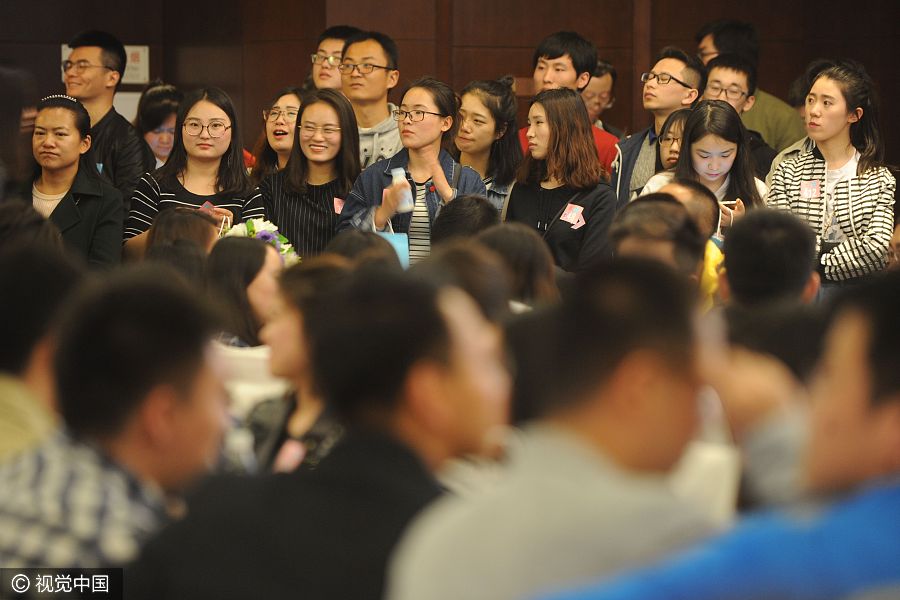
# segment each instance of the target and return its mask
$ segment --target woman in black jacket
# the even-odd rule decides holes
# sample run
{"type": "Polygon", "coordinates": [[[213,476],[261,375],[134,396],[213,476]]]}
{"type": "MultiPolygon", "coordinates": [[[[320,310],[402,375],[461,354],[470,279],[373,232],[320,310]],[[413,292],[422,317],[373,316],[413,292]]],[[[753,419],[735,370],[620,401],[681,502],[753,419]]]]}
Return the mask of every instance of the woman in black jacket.
{"type": "Polygon", "coordinates": [[[520,168],[517,183],[510,197],[507,220],[522,223],[534,228],[547,242],[557,266],[566,271],[580,271],[591,264],[611,257],[613,251],[606,235],[615,213],[615,196],[596,154],[588,115],[583,102],[576,92],[566,89],[540,91],[529,110],[527,131],[528,153],[520,168]]]}
{"type": "Polygon", "coordinates": [[[57,226],[67,247],[81,254],[93,266],[103,267],[120,263],[121,257],[124,211],[121,192],[102,180],[88,158],[91,145],[89,114],[81,103],[75,99],[64,95],[53,95],[43,99],[38,105],[32,142],[33,155],[40,169],[33,180],[31,194],[34,208],[57,226]]]}

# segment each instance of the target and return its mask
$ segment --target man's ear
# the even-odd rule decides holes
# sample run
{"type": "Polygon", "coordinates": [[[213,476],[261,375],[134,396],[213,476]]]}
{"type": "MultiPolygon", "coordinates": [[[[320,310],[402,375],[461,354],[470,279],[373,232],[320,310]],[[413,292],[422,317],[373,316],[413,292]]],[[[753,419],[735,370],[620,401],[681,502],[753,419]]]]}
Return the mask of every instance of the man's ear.
{"type": "Polygon", "coordinates": [[[118,71],[112,70],[107,70],[107,78],[106,82],[105,87],[114,89],[118,83],[121,78],[121,76],[118,71]]]}
{"type": "Polygon", "coordinates": [[[690,88],[687,92],[684,97],[682,101],[682,106],[691,106],[698,97],[700,92],[696,89],[690,88]]]}
{"type": "Polygon", "coordinates": [[[387,85],[387,89],[392,89],[398,84],[399,80],[399,70],[395,69],[388,71],[388,75],[387,79],[388,81],[387,85]]]}
{"type": "Polygon", "coordinates": [[[730,287],[724,266],[718,273],[718,290],[717,292],[719,297],[722,301],[728,303],[731,299],[731,292],[730,287]]]}
{"type": "Polygon", "coordinates": [[[421,360],[408,371],[403,388],[402,410],[421,427],[432,434],[436,434],[444,429],[451,416],[452,405],[445,401],[443,373],[441,367],[433,361],[421,360]]]}
{"type": "Polygon", "coordinates": [[[806,304],[810,304],[815,300],[820,288],[821,281],[819,273],[814,271],[810,275],[808,280],[801,295],[802,302],[806,304]]]}
{"type": "Polygon", "coordinates": [[[174,425],[177,419],[177,406],[179,399],[176,391],[171,385],[157,385],[148,392],[142,402],[138,412],[139,425],[144,437],[150,441],[152,445],[161,447],[169,444],[176,429],[174,425]]]}
{"type": "Polygon", "coordinates": [[[576,80],[576,88],[579,93],[589,84],[592,75],[588,72],[584,72],[580,74],[576,80]]]}
{"type": "Polygon", "coordinates": [[[741,112],[743,113],[751,110],[754,104],[756,99],[754,95],[747,96],[747,98],[741,112]]]}

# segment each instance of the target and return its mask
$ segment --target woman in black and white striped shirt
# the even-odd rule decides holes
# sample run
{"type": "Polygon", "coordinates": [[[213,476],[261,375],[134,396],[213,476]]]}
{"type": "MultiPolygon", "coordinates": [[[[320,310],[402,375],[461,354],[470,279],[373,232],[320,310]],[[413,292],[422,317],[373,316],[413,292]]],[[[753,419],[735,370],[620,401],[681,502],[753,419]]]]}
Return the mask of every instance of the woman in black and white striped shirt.
{"type": "Polygon", "coordinates": [[[290,158],[284,170],[265,177],[258,189],[268,217],[290,241],[298,255],[309,256],[321,253],[334,236],[339,215],[349,191],[360,170],[356,119],[349,101],[337,91],[330,89],[321,89],[304,96],[296,122],[294,142],[290,158]]]}
{"type": "Polygon", "coordinates": [[[153,173],[147,173],[141,178],[132,198],[131,209],[125,225],[126,255],[142,256],[146,241],[146,233],[158,213],[162,210],[178,207],[200,208],[221,222],[226,217],[233,222],[266,217],[259,194],[249,194],[250,187],[242,157],[242,142],[232,102],[225,92],[217,88],[204,88],[189,95],[179,108],[173,149],[165,165],[153,173]]]}

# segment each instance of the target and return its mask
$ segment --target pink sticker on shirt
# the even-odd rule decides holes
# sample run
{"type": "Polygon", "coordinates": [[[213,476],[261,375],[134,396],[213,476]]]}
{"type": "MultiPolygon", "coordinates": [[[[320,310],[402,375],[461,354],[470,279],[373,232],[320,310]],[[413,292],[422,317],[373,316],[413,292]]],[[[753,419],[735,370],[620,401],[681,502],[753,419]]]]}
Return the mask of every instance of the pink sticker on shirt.
{"type": "Polygon", "coordinates": [[[288,439],[284,443],[277,454],[273,462],[272,471],[278,473],[286,473],[294,471],[301,464],[306,452],[304,445],[299,441],[292,439],[288,439]]]}
{"type": "Polygon", "coordinates": [[[820,180],[808,180],[806,181],[801,181],[800,186],[800,197],[803,199],[814,199],[820,197],[820,180]]]}
{"type": "Polygon", "coordinates": [[[333,200],[334,204],[334,212],[337,214],[341,214],[345,204],[345,200],[335,197],[333,200]]]}
{"type": "Polygon", "coordinates": [[[583,214],[584,207],[568,203],[559,220],[570,223],[572,229],[578,229],[586,224],[583,214]]]}

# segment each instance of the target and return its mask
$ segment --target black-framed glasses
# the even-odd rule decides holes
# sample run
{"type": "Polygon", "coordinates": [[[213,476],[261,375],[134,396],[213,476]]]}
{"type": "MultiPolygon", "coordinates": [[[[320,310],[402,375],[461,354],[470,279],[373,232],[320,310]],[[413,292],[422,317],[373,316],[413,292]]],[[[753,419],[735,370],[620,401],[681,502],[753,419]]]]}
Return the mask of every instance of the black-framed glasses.
{"type": "Polygon", "coordinates": [[[198,120],[186,120],[183,125],[184,131],[191,136],[199,136],[205,128],[210,138],[221,138],[231,126],[222,121],[212,121],[205,125],[198,120]]]}
{"type": "Polygon", "coordinates": [[[74,62],[66,60],[61,63],[62,72],[65,73],[71,69],[77,74],[82,74],[87,68],[104,68],[110,70],[114,70],[113,68],[105,65],[95,65],[90,63],[86,60],[81,60],[74,62]]]}
{"type": "Polygon", "coordinates": [[[392,70],[394,69],[392,67],[376,65],[369,63],[356,64],[350,63],[343,63],[338,66],[339,71],[343,74],[348,75],[352,74],[353,70],[357,70],[360,74],[364,75],[371,74],[375,69],[392,70]]]}
{"type": "Polygon", "coordinates": [[[721,95],[724,92],[727,99],[735,101],[739,100],[743,97],[748,95],[748,93],[738,88],[726,88],[717,84],[708,84],[706,88],[706,95],[719,99],[721,95]]]}
{"type": "Polygon", "coordinates": [[[321,131],[324,136],[329,137],[340,133],[341,129],[340,127],[332,125],[327,125],[319,126],[312,123],[304,123],[297,126],[301,130],[301,134],[307,137],[311,137],[315,135],[317,131],[321,131]]]}
{"type": "Polygon", "coordinates": [[[397,109],[392,112],[392,117],[397,121],[404,121],[408,116],[411,122],[418,122],[423,121],[426,114],[435,115],[433,116],[443,117],[444,115],[435,112],[416,110],[407,111],[405,110],[397,109]]]}
{"type": "Polygon", "coordinates": [[[286,121],[295,121],[299,113],[299,110],[293,109],[279,110],[281,109],[270,109],[268,110],[263,110],[262,113],[264,120],[271,122],[276,122],[282,115],[286,121]]]}
{"type": "Polygon", "coordinates": [[[682,137],[678,136],[667,135],[664,137],[659,138],[659,143],[662,145],[670,146],[677,142],[680,145],[682,141],[682,137]]]}
{"type": "Polygon", "coordinates": [[[320,55],[320,54],[315,53],[310,56],[312,64],[316,64],[325,63],[332,67],[339,67],[340,57],[331,55],[327,56],[320,55]]]}
{"type": "Polygon", "coordinates": [[[689,89],[695,89],[691,85],[679,79],[668,73],[656,73],[652,72],[647,72],[641,74],[641,81],[644,83],[655,79],[662,85],[668,84],[671,80],[689,89]]]}

